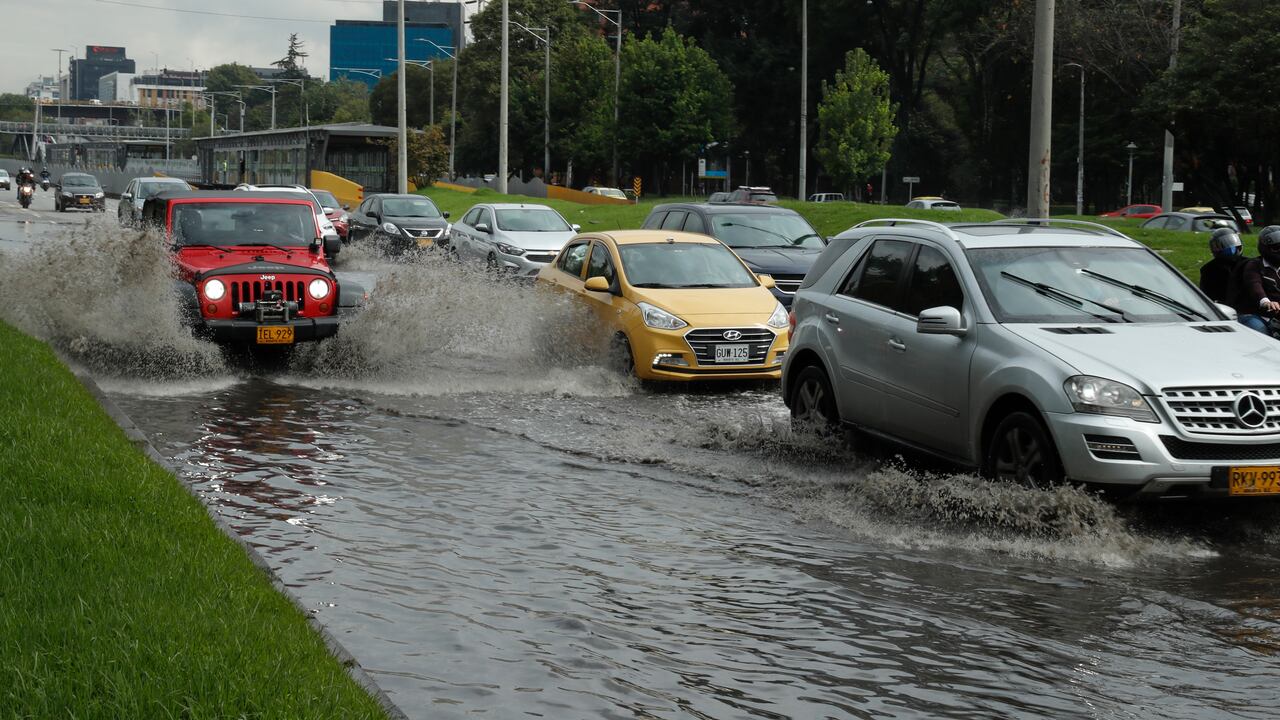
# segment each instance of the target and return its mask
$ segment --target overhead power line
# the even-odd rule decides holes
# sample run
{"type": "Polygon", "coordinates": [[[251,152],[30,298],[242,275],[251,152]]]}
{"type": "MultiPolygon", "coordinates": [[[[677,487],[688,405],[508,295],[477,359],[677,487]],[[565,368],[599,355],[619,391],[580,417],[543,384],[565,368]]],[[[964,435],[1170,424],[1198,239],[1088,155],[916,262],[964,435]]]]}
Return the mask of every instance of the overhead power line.
{"type": "Polygon", "coordinates": [[[316,23],[328,25],[332,21],[326,19],[277,17],[212,11],[159,6],[121,0],[96,0],[101,3],[129,7],[152,10],[243,19],[250,19],[274,21],[316,23]]]}

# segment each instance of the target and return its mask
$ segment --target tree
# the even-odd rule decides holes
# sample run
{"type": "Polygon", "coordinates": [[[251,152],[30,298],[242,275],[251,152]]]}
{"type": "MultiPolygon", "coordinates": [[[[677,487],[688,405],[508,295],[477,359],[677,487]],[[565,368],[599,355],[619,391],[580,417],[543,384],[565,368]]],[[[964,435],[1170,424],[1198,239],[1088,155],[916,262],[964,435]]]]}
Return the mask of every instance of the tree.
{"type": "MultiPolygon", "coordinates": [[[[421,130],[410,130],[407,135],[407,154],[409,178],[420,188],[430,186],[439,178],[445,175],[448,169],[448,143],[439,125],[425,127],[421,130]]],[[[392,139],[385,142],[390,148],[389,156],[393,157],[397,156],[398,140],[392,139]]]]}
{"type": "Polygon", "coordinates": [[[733,91],[729,80],[708,53],[668,27],[659,38],[650,37],[627,44],[624,50],[620,110],[619,143],[634,162],[633,169],[652,178],[650,185],[659,195],[672,170],[672,164],[684,159],[693,160],[705,144],[730,137],[733,126],[732,109],[733,91]]]}
{"type": "Polygon", "coordinates": [[[291,33],[289,40],[289,46],[285,57],[271,64],[281,69],[283,77],[296,78],[306,77],[306,71],[299,61],[309,56],[304,50],[304,43],[298,39],[298,33],[291,33]]]}
{"type": "Polygon", "coordinates": [[[844,71],[837,72],[832,84],[822,83],[822,99],[818,108],[819,138],[814,152],[828,174],[841,187],[850,188],[874,172],[884,167],[890,157],[890,147],[898,132],[894,119],[898,108],[889,99],[889,76],[860,48],[847,53],[844,71]]]}
{"type": "Polygon", "coordinates": [[[32,99],[23,95],[11,93],[2,93],[0,97],[0,120],[26,122],[31,122],[34,115],[34,104],[32,99]]]}
{"type": "Polygon", "coordinates": [[[369,105],[369,91],[364,83],[343,78],[333,82],[308,85],[306,93],[312,124],[321,124],[335,122],[368,122],[370,118],[369,105]]]}
{"type": "MultiPolygon", "coordinates": [[[[407,102],[406,113],[408,127],[422,127],[428,124],[430,115],[431,71],[419,66],[407,64],[405,69],[406,97],[407,102]]],[[[381,78],[369,95],[369,108],[371,117],[376,124],[391,126],[398,126],[398,96],[397,81],[398,73],[392,73],[381,78]]]]}

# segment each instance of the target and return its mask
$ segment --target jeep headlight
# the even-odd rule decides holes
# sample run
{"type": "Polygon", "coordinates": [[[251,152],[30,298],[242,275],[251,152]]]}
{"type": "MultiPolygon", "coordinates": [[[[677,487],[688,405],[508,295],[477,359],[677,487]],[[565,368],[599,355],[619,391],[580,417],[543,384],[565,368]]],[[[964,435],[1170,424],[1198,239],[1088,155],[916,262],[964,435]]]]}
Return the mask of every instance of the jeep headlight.
{"type": "Polygon", "coordinates": [[[767,325],[772,328],[778,329],[787,328],[789,325],[788,313],[781,303],[777,303],[774,311],[768,320],[767,325]]]}
{"type": "Polygon", "coordinates": [[[507,255],[520,256],[524,255],[526,251],[522,248],[517,247],[503,242],[498,242],[496,245],[497,249],[502,253],[507,255]]]}
{"type": "Polygon", "coordinates": [[[643,321],[646,326],[657,329],[674,330],[686,327],[687,323],[678,317],[662,309],[644,302],[636,304],[642,312],[643,321]]]}
{"type": "Polygon", "coordinates": [[[226,290],[225,284],[221,280],[213,279],[205,283],[204,288],[204,294],[207,299],[214,302],[221,300],[225,296],[226,290]]]}
{"type": "Polygon", "coordinates": [[[1144,397],[1135,389],[1122,383],[1094,376],[1075,376],[1068,379],[1064,384],[1065,391],[1076,412],[1127,417],[1138,421],[1154,423],[1159,421],[1155,413],[1144,397]]]}
{"type": "Polygon", "coordinates": [[[322,279],[316,278],[311,281],[308,285],[308,292],[314,299],[319,300],[323,299],[329,295],[329,283],[322,279]]]}

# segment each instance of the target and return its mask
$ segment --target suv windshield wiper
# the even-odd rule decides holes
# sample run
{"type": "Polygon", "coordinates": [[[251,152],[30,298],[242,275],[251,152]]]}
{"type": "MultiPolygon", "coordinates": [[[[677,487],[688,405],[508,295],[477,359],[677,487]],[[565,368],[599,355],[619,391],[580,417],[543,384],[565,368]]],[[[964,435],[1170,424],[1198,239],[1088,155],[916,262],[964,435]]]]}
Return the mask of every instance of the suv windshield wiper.
{"type": "Polygon", "coordinates": [[[1166,295],[1142,286],[1128,283],[1113,277],[1082,268],[1081,273],[1112,285],[1126,289],[1137,296],[1172,310],[1185,320],[1191,321],[1193,317],[1207,322],[1210,318],[1198,311],[1166,295]]]}
{"type": "Polygon", "coordinates": [[[1030,280],[1017,275],[1002,271],[1001,276],[1018,283],[1031,288],[1041,295],[1057,301],[1084,313],[1107,322],[1133,322],[1121,309],[1087,298],[1075,295],[1055,287],[1042,283],[1030,280]],[[1083,308],[1086,302],[1095,305],[1113,313],[1116,317],[1096,313],[1083,308]]]}
{"type": "Polygon", "coordinates": [[[193,248],[202,247],[215,249],[225,253],[230,253],[234,251],[226,246],[222,246],[205,243],[181,243],[176,245],[177,248],[193,248]]]}

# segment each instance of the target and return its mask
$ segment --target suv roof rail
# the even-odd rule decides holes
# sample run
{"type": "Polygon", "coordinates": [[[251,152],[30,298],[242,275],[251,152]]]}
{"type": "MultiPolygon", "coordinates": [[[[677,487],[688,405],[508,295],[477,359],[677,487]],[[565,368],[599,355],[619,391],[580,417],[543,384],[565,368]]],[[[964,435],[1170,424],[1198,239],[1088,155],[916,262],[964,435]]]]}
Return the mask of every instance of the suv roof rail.
{"type": "Polygon", "coordinates": [[[982,224],[1009,225],[1042,226],[1050,226],[1057,224],[1079,227],[1103,232],[1115,236],[1133,240],[1114,228],[1096,222],[1068,219],[1042,218],[1006,218],[988,223],[978,223],[982,224]]]}
{"type": "Polygon", "coordinates": [[[899,224],[917,225],[926,227],[941,232],[954,240],[960,240],[951,228],[944,224],[932,221],[904,218],[878,218],[861,222],[851,228],[854,229],[884,224],[890,226],[895,226],[899,224]]]}

